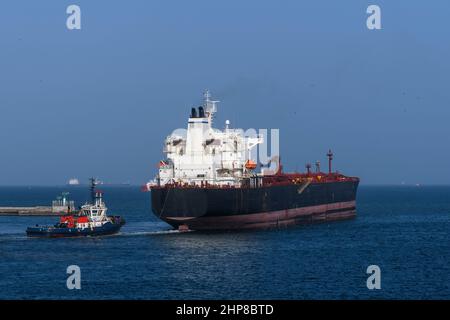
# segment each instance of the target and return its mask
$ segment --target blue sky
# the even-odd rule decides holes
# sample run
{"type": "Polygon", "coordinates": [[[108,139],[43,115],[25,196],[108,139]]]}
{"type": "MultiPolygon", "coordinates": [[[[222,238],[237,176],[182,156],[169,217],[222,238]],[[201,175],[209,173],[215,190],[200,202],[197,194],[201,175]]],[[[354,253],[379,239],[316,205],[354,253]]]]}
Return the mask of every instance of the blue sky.
{"type": "Polygon", "coordinates": [[[449,120],[450,116],[450,28],[448,24],[450,2],[435,0],[432,5],[425,1],[323,1],[200,0],[182,1],[34,1],[3,1],[0,13],[0,153],[0,184],[42,185],[63,184],[72,176],[84,180],[93,175],[110,182],[143,183],[156,174],[156,164],[161,157],[163,140],[174,128],[185,127],[190,108],[200,102],[202,92],[206,87],[221,101],[217,122],[219,127],[228,118],[236,128],[279,128],[282,159],[287,170],[303,169],[305,162],[324,161],[328,147],[335,151],[335,167],[346,174],[360,176],[364,184],[450,184],[449,120]],[[82,13],[82,30],[69,31],[66,27],[66,7],[71,4],[80,5],[82,13]],[[366,9],[369,4],[379,4],[382,14],[382,30],[371,31],[366,28],[366,9]]]}

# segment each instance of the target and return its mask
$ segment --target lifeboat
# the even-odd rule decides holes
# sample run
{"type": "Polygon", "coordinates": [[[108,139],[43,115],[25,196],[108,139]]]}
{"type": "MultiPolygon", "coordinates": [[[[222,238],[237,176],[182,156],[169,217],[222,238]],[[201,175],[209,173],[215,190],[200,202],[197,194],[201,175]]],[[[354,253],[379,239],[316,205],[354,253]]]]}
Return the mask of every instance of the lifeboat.
{"type": "Polygon", "coordinates": [[[248,170],[252,170],[256,169],[257,165],[256,162],[255,162],[251,160],[247,160],[245,164],[245,168],[248,170]]]}

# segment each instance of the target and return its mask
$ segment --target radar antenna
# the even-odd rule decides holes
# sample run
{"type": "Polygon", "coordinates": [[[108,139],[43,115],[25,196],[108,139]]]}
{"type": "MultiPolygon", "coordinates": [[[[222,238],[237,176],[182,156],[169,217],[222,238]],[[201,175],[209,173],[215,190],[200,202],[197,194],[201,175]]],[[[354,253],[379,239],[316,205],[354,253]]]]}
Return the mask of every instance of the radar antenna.
{"type": "Polygon", "coordinates": [[[216,104],[221,101],[215,100],[211,100],[211,95],[209,90],[205,90],[204,95],[203,93],[204,101],[204,106],[206,114],[207,114],[211,124],[212,124],[212,120],[214,115],[217,111],[217,107],[216,104]]]}

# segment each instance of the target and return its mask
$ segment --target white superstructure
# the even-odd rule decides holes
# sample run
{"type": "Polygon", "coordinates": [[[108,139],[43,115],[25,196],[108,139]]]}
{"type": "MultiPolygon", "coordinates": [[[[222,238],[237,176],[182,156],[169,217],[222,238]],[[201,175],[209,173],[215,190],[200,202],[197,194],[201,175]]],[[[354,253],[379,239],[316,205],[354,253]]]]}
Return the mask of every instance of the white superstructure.
{"type": "Polygon", "coordinates": [[[245,136],[243,129],[230,129],[230,121],[226,120],[224,131],[212,128],[214,115],[217,111],[217,101],[213,101],[207,90],[204,95],[204,102],[202,106],[192,109],[188,122],[187,130],[177,130],[166,138],[164,149],[166,160],[161,161],[156,183],[163,185],[170,183],[185,183],[199,185],[205,184],[224,185],[238,185],[243,177],[250,175],[256,166],[256,161],[251,160],[251,150],[259,144],[263,143],[262,137],[257,135],[245,136]]]}
{"type": "Polygon", "coordinates": [[[102,197],[102,193],[97,191],[95,194],[95,202],[92,204],[86,204],[82,206],[80,212],[80,216],[84,216],[89,219],[77,223],[78,227],[82,228],[93,227],[100,227],[106,223],[112,221],[106,214],[108,209],[103,201],[102,197]]]}

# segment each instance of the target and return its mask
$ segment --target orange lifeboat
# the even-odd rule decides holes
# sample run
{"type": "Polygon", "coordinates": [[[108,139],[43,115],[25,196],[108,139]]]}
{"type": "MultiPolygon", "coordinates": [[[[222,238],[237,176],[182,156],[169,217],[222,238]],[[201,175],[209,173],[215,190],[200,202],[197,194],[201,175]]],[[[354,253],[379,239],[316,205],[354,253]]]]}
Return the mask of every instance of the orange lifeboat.
{"type": "Polygon", "coordinates": [[[248,161],[245,164],[245,168],[248,170],[252,170],[256,169],[257,165],[254,161],[250,160],[246,160],[248,161]]]}

